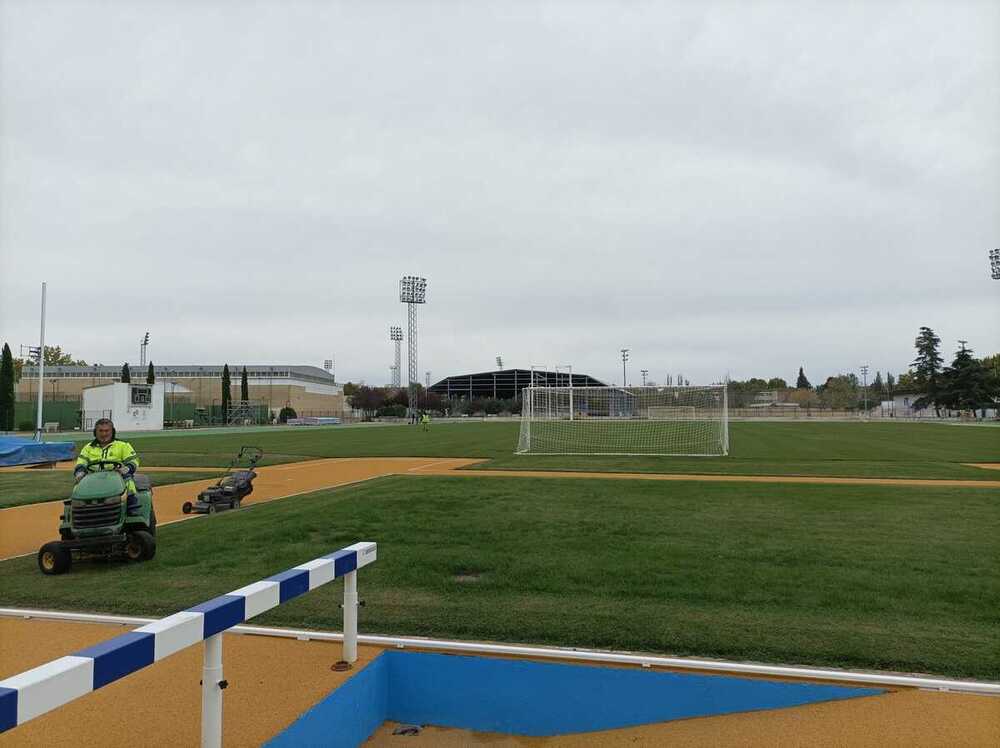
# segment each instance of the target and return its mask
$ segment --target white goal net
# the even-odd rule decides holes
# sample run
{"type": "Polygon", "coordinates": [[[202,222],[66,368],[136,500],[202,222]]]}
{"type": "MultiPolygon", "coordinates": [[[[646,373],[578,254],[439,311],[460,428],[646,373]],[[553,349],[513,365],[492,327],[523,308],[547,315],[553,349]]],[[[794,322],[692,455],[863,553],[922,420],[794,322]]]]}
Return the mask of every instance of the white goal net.
{"type": "Polygon", "coordinates": [[[727,456],[729,447],[727,393],[725,384],[705,386],[587,387],[528,387],[523,390],[520,436],[517,450],[519,454],[639,455],[690,456],[727,456]]]}

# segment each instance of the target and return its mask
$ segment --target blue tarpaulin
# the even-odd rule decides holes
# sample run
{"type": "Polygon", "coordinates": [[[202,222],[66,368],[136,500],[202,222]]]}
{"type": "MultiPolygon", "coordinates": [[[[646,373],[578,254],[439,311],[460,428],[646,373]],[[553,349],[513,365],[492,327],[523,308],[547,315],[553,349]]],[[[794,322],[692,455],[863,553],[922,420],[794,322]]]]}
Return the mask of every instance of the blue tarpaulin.
{"type": "Polygon", "coordinates": [[[47,463],[74,459],[76,455],[75,445],[71,442],[44,442],[40,443],[28,438],[20,437],[0,437],[0,466],[11,466],[47,463]]]}

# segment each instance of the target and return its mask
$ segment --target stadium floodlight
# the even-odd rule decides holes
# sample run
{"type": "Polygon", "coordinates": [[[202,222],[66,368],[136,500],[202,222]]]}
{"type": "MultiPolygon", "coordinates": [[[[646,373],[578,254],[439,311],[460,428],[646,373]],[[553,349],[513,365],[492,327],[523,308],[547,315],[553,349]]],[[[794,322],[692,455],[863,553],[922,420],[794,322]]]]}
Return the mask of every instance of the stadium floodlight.
{"type": "Polygon", "coordinates": [[[391,386],[398,389],[401,385],[401,342],[403,338],[402,328],[399,326],[390,326],[390,339],[394,344],[394,364],[390,369],[392,374],[391,379],[391,386]]]}
{"type": "Polygon", "coordinates": [[[498,370],[502,370],[503,368],[503,364],[502,357],[497,355],[496,360],[496,365],[498,370]]]}
{"type": "Polygon", "coordinates": [[[990,251],[989,254],[991,269],[991,277],[995,280],[1000,280],[1000,248],[995,248],[990,251]]]}
{"type": "Polygon", "coordinates": [[[630,349],[626,348],[621,349],[621,354],[623,370],[623,386],[627,386],[626,365],[627,360],[628,362],[630,349]]]}
{"type": "Polygon", "coordinates": [[[868,400],[867,377],[869,369],[869,365],[865,364],[860,367],[863,377],[863,391],[864,413],[866,416],[868,412],[868,400]]]}
{"type": "Polygon", "coordinates": [[[641,371],[642,378],[642,382],[643,386],[646,386],[647,376],[649,372],[649,370],[643,369],[641,371]]]}
{"type": "Polygon", "coordinates": [[[567,387],[533,386],[524,389],[520,432],[517,453],[522,454],[724,456],[729,449],[727,386],[719,385],[671,387],[651,386],[642,387],[586,386],[567,387]]]}
{"type": "Polygon", "coordinates": [[[145,335],[140,341],[140,366],[145,366],[146,362],[146,352],[148,344],[150,339],[150,335],[148,331],[146,331],[145,335]]]}
{"type": "Polygon", "coordinates": [[[426,303],[426,278],[415,276],[404,276],[399,282],[400,302],[407,304],[408,320],[408,333],[407,337],[408,347],[408,411],[411,415],[416,411],[418,392],[417,328],[416,305],[426,303]]]}

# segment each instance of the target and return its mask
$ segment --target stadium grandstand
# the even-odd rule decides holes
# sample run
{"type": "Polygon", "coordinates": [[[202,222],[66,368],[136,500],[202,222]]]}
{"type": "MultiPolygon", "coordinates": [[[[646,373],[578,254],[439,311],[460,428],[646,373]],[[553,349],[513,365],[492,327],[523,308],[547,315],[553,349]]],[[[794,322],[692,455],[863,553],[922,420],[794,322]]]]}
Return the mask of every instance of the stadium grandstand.
{"type": "Polygon", "coordinates": [[[520,397],[522,389],[529,386],[542,387],[546,386],[577,387],[605,386],[605,383],[585,374],[570,373],[566,371],[547,371],[515,368],[484,372],[449,376],[435,383],[429,388],[429,392],[448,398],[475,399],[485,398],[510,399],[520,397]]]}

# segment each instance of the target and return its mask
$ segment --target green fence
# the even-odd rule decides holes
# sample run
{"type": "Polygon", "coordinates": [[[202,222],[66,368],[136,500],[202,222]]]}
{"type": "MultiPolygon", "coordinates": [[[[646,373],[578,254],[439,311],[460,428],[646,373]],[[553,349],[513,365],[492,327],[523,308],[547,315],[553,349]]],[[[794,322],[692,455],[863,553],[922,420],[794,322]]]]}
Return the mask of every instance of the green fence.
{"type": "MultiPolygon", "coordinates": [[[[80,407],[78,401],[53,401],[45,400],[43,404],[43,423],[58,422],[60,430],[71,430],[80,427],[80,407]]],[[[15,414],[14,425],[16,430],[35,430],[37,407],[37,401],[15,401],[15,414]],[[21,428],[26,424],[26,429],[21,428]]]]}

